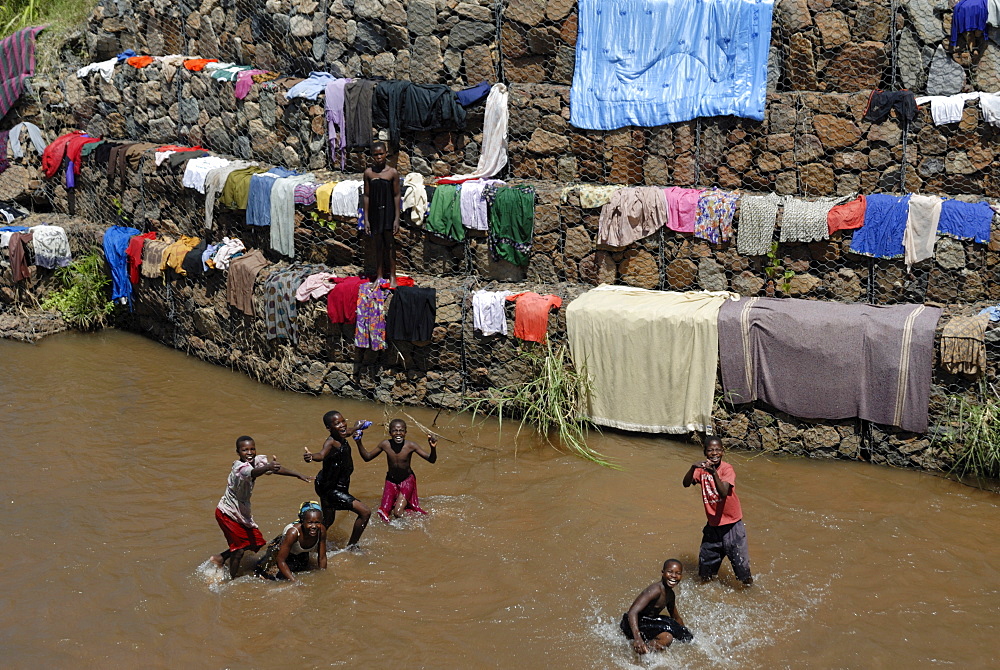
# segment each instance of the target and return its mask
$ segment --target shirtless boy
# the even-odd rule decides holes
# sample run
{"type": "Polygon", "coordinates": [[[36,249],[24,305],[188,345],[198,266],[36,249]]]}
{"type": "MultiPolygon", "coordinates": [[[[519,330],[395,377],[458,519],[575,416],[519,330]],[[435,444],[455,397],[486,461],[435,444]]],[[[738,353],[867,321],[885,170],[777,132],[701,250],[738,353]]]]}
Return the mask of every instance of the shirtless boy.
{"type": "Polygon", "coordinates": [[[676,607],[674,588],[678,585],[683,576],[683,565],[676,559],[669,559],[663,564],[661,580],[650,585],[640,593],[622,619],[620,627],[626,637],[632,640],[634,650],[639,654],[645,654],[651,651],[661,651],[669,647],[675,639],[684,642],[690,642],[694,637],[686,627],[676,607]],[[670,616],[660,615],[665,608],[670,616]]]}
{"type": "Polygon", "coordinates": [[[411,467],[411,460],[414,453],[433,464],[437,458],[437,436],[428,435],[429,453],[412,441],[406,440],[407,426],[403,420],[395,419],[389,423],[389,439],[383,440],[370,452],[364,448],[360,439],[356,440],[359,454],[365,462],[369,462],[382,453],[386,454],[388,466],[382,500],[378,512],[380,517],[386,522],[390,522],[390,516],[398,518],[407,510],[421,514],[427,513],[420,508],[415,476],[411,467]]]}
{"type": "MultiPolygon", "coordinates": [[[[330,411],[324,415],[323,422],[329,432],[329,436],[318,453],[312,453],[306,448],[303,458],[307,462],[322,461],[322,468],[315,480],[315,491],[320,498],[323,514],[323,524],[328,530],[334,522],[336,510],[349,510],[357,514],[350,538],[347,545],[347,549],[355,549],[359,540],[369,521],[371,512],[367,506],[349,493],[350,480],[354,469],[354,465],[350,448],[347,442],[349,432],[344,417],[338,411],[330,411]]],[[[355,427],[355,441],[360,445],[359,430],[363,422],[359,421],[355,427]]]]}

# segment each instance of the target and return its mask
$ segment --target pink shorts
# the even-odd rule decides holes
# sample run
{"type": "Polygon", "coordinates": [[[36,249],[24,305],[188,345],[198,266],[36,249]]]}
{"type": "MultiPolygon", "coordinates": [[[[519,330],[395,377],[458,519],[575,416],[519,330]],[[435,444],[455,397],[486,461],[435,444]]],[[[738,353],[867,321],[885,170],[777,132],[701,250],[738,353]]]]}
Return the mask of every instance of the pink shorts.
{"type": "Polygon", "coordinates": [[[249,528],[244,526],[224,513],[216,507],[215,517],[227,540],[230,552],[250,548],[255,551],[266,544],[258,528],[249,528]]]}
{"type": "Polygon", "coordinates": [[[420,508],[415,475],[412,474],[398,485],[386,479],[382,499],[378,512],[383,521],[389,522],[392,510],[400,493],[404,495],[407,501],[406,510],[421,514],[427,513],[420,508]]]}

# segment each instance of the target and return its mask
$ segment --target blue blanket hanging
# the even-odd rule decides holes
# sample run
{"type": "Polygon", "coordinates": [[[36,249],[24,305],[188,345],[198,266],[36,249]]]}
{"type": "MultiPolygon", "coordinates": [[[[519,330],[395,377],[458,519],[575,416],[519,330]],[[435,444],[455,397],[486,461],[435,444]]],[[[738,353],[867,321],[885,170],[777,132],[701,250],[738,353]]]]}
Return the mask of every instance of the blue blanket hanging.
{"type": "Polygon", "coordinates": [[[774,0],[618,0],[613,3],[602,0],[579,0],[579,22],[575,69],[571,95],[571,124],[584,129],[609,130],[629,125],[654,126],[685,121],[701,116],[733,115],[758,120],[764,119],[768,56],[774,0]]]}

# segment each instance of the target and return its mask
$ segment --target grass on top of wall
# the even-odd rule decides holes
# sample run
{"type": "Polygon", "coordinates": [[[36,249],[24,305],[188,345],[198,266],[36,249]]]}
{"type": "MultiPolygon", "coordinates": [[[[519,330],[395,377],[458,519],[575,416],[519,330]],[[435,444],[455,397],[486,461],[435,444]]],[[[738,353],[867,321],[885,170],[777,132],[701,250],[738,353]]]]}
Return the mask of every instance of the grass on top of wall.
{"type": "Polygon", "coordinates": [[[46,29],[39,33],[36,48],[36,71],[48,71],[57,63],[60,49],[68,36],[82,25],[97,4],[97,0],[6,0],[0,4],[0,38],[6,37],[21,29],[32,26],[47,25],[46,29]]]}

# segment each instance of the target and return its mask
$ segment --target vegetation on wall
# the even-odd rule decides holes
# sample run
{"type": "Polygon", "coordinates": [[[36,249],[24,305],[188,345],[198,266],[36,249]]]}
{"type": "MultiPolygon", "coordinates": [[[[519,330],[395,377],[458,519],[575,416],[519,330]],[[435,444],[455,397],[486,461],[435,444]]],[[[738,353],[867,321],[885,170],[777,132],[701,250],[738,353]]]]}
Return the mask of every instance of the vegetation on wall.
{"type": "Polygon", "coordinates": [[[60,311],[67,323],[82,330],[94,330],[104,326],[113,309],[113,304],[108,298],[108,287],[111,282],[105,271],[105,263],[103,255],[99,249],[93,248],[88,254],[79,257],[67,267],[56,270],[55,275],[62,287],[49,294],[42,303],[42,308],[60,311]]]}
{"type": "Polygon", "coordinates": [[[0,38],[6,37],[19,30],[31,26],[46,25],[46,30],[39,34],[36,52],[36,70],[45,72],[58,62],[58,52],[72,31],[83,23],[96,5],[96,0],[4,0],[0,5],[0,38]]]}
{"type": "Polygon", "coordinates": [[[972,399],[964,395],[950,395],[945,413],[946,420],[941,423],[949,428],[940,439],[953,445],[955,460],[950,472],[963,477],[971,475],[979,477],[1000,478],[1000,393],[995,386],[983,381],[980,388],[980,399],[972,399]]]}
{"type": "Polygon", "coordinates": [[[592,383],[585,370],[579,370],[574,366],[567,345],[563,344],[555,347],[548,341],[543,349],[539,347],[521,354],[532,370],[526,382],[488,389],[486,398],[467,399],[466,409],[476,413],[496,414],[503,425],[504,417],[520,417],[517,436],[527,425],[539,432],[550,445],[560,445],[571,453],[604,466],[618,468],[612,462],[587,444],[587,436],[591,425],[582,412],[586,398],[592,390],[592,383]]]}

